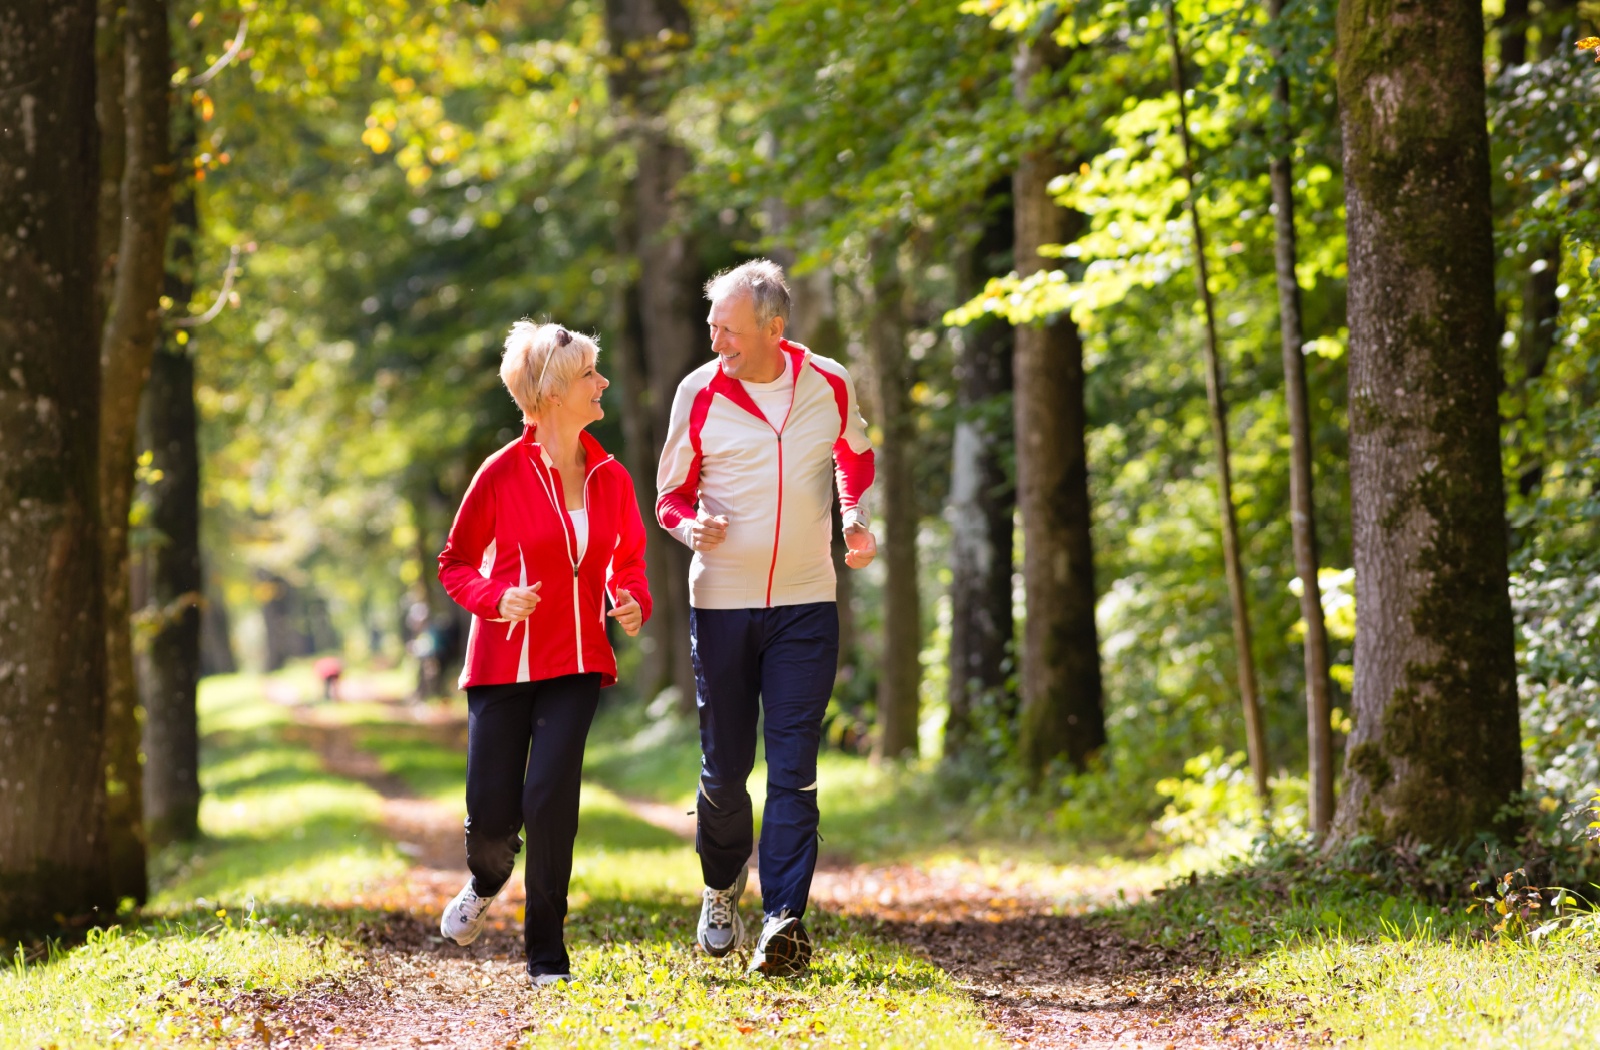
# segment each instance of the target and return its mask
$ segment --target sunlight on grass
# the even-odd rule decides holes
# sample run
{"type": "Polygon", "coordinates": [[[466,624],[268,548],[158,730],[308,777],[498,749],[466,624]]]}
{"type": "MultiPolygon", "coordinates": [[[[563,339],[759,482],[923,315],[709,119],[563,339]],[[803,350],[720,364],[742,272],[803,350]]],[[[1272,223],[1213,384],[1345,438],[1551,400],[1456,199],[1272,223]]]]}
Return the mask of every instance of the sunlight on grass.
{"type": "Polygon", "coordinates": [[[1245,980],[1270,999],[1296,1004],[1276,1011],[1287,1016],[1308,1015],[1308,1031],[1329,1030],[1370,1050],[1442,1050],[1446,1048],[1552,1050],[1600,1045],[1600,977],[1595,970],[1596,946],[1593,942],[1537,943],[1436,937],[1425,923],[1400,936],[1398,927],[1380,941],[1355,942],[1333,937],[1303,938],[1267,955],[1245,980]]]}
{"type": "Polygon", "coordinates": [[[986,1048],[1004,1045],[985,1025],[977,1009],[941,971],[900,948],[863,934],[859,929],[823,915],[812,917],[820,947],[811,973],[801,980],[774,981],[745,974],[740,957],[714,961],[692,950],[693,912],[682,908],[669,914],[637,912],[607,907],[607,915],[622,922],[607,925],[603,942],[574,944],[574,969],[580,983],[552,995],[543,1023],[527,1042],[530,1047],[657,1045],[716,1047],[838,1046],[986,1048]]]}
{"type": "Polygon", "coordinates": [[[0,975],[0,1050],[158,1043],[164,1045],[212,1045],[250,1033],[252,1017],[227,1010],[223,1004],[241,994],[258,990],[288,994],[314,982],[352,972],[363,964],[347,943],[210,917],[204,929],[167,924],[129,930],[91,931],[87,944],[34,965],[13,964],[0,975]]]}
{"type": "Polygon", "coordinates": [[[367,786],[324,773],[319,759],[304,743],[288,739],[288,719],[282,707],[262,699],[261,679],[251,676],[222,676],[203,680],[200,695],[203,797],[200,818],[204,838],[197,844],[172,847],[156,860],[157,888],[150,905],[158,912],[200,897],[240,904],[248,898],[269,901],[347,901],[359,896],[368,886],[404,871],[404,858],[380,831],[381,798],[367,786]]]}

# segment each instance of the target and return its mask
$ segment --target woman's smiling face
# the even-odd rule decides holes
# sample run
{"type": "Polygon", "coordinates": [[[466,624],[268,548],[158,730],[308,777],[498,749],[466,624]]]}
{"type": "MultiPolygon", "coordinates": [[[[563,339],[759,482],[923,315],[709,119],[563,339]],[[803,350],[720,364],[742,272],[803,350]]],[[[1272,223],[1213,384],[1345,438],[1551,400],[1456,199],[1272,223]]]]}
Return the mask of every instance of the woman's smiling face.
{"type": "Polygon", "coordinates": [[[566,389],[558,398],[557,411],[565,414],[567,418],[581,426],[585,426],[604,417],[604,410],[601,403],[603,392],[610,386],[609,381],[597,370],[597,358],[592,353],[585,367],[576,378],[570,381],[566,389]]]}

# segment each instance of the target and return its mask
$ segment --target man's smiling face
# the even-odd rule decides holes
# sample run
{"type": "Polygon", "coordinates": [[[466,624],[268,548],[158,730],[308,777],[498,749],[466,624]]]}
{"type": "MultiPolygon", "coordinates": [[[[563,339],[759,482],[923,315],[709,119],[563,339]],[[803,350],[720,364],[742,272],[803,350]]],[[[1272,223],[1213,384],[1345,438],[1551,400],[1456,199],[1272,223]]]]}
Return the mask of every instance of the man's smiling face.
{"type": "Polygon", "coordinates": [[[746,293],[727,296],[712,303],[707,319],[712,350],[720,356],[722,370],[728,377],[755,382],[772,382],[783,373],[781,342],[783,327],[781,319],[775,318],[765,327],[759,326],[752,297],[746,293]]]}

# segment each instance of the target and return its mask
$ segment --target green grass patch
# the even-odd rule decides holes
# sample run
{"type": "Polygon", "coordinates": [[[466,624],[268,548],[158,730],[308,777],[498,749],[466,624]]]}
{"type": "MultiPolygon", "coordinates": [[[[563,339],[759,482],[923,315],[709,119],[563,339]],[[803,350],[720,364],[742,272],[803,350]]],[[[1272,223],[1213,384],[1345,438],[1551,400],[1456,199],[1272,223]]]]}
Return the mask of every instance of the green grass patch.
{"type": "Polygon", "coordinates": [[[1440,935],[1434,924],[1422,920],[1369,939],[1329,936],[1296,937],[1268,953],[1245,974],[1248,987],[1274,1005],[1270,1011],[1281,1016],[1305,1015],[1310,1031],[1328,1030],[1369,1050],[1469,1048],[1476,1050],[1562,1050],[1600,1045],[1600,974],[1596,973],[1600,942],[1586,938],[1533,942],[1440,935]]]}
{"type": "Polygon", "coordinates": [[[202,913],[187,917],[192,921],[163,920],[127,929],[91,930],[85,944],[67,951],[54,950],[34,965],[23,964],[20,954],[0,978],[0,1048],[20,1050],[118,1045],[210,1046],[251,1030],[253,1015],[229,1008],[235,997],[255,990],[287,994],[359,969],[362,961],[346,942],[300,929],[280,929],[261,923],[202,913]]]}
{"type": "Polygon", "coordinates": [[[808,915],[820,945],[812,971],[803,979],[776,981],[745,975],[737,960],[712,961],[690,949],[695,913],[681,905],[651,910],[622,902],[607,902],[574,924],[574,969],[580,983],[557,993],[544,1024],[528,1040],[529,1047],[602,1047],[647,1045],[719,1047],[897,1047],[990,1048],[1005,1045],[985,1025],[975,1005],[937,968],[853,925],[826,916],[808,915]]]}
{"type": "Polygon", "coordinates": [[[1154,898],[1104,919],[1130,936],[1192,950],[1196,961],[1229,969],[1238,988],[1259,1005],[1261,1015],[1283,1020],[1304,1019],[1307,1029],[1374,1050],[1441,1050],[1445,1048],[1565,1048],[1600,1045],[1600,936],[1593,915],[1541,938],[1501,936],[1471,904],[1490,889],[1469,890],[1473,875],[1459,856],[1360,847],[1327,858],[1297,846],[1278,846],[1219,873],[1178,882],[1154,898]]]}

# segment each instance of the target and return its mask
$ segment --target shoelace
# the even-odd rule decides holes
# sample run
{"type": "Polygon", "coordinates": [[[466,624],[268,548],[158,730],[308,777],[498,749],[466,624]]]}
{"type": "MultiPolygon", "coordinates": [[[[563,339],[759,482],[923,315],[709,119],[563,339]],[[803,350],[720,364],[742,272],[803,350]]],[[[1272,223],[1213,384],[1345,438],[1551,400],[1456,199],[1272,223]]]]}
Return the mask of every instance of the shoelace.
{"type": "Polygon", "coordinates": [[[475,921],[492,900],[480,897],[473,891],[468,889],[462,899],[460,906],[460,912],[467,921],[475,921]]]}
{"type": "Polygon", "coordinates": [[[710,905],[709,924],[713,926],[731,926],[733,921],[734,901],[734,895],[731,889],[719,891],[707,887],[704,892],[706,899],[710,905]]]}

